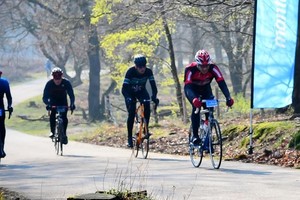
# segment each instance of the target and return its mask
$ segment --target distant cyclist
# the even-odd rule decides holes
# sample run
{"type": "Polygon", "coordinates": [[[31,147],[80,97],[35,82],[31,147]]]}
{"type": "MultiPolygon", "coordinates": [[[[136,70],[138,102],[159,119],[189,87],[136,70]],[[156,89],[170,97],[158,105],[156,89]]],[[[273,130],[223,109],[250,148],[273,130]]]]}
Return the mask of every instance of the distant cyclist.
{"type": "MultiPolygon", "coordinates": [[[[151,99],[156,105],[160,102],[157,97],[157,88],[155,80],[153,74],[152,70],[146,67],[147,61],[144,55],[139,54],[134,57],[134,66],[130,67],[126,73],[122,88],[122,93],[124,97],[128,113],[127,123],[128,139],[128,147],[132,148],[133,146],[132,136],[132,132],[134,121],[136,106],[136,98],[141,102],[145,100],[149,100],[150,98],[149,94],[146,89],[146,83],[148,79],[151,85],[152,93],[151,99]]],[[[145,101],[144,104],[145,109],[144,111],[145,117],[147,124],[149,124],[150,116],[150,101],[145,101]]]]}
{"type": "Polygon", "coordinates": [[[4,148],[6,132],[5,123],[5,114],[4,101],[3,99],[5,94],[7,101],[7,109],[9,112],[9,114],[10,116],[13,111],[12,102],[12,97],[11,95],[9,82],[5,79],[1,78],[2,74],[2,71],[0,71],[0,99],[1,97],[0,106],[0,158],[4,158],[6,155],[4,148]]]}
{"type": "MultiPolygon", "coordinates": [[[[195,114],[194,111],[202,106],[206,109],[206,104],[202,105],[201,100],[202,99],[213,99],[214,97],[212,92],[211,83],[213,79],[215,79],[219,87],[223,93],[226,99],[226,105],[230,107],[234,104],[234,100],[231,97],[227,85],[221,72],[217,66],[211,60],[210,56],[206,50],[199,50],[195,56],[195,62],[190,63],[185,69],[184,82],[184,90],[186,97],[192,105],[192,112],[191,117],[193,133],[194,138],[193,139],[194,144],[199,144],[200,141],[198,133],[198,129],[200,125],[200,113],[195,114]],[[200,95],[201,99],[199,99],[200,95]]],[[[206,113],[206,124],[208,116],[206,113]]]]}
{"type": "MultiPolygon", "coordinates": [[[[71,111],[75,110],[75,98],[73,88],[69,80],[63,78],[63,72],[60,68],[56,67],[52,70],[52,74],[51,72],[53,78],[46,83],[43,94],[43,101],[46,105],[46,108],[48,111],[51,110],[50,121],[50,132],[51,130],[49,137],[52,138],[54,137],[56,122],[56,108],[52,108],[52,106],[68,106],[68,100],[67,95],[69,96],[70,102],[70,107],[71,111]]],[[[68,140],[66,132],[68,124],[67,111],[62,114],[62,115],[65,131],[64,129],[65,135],[65,136],[62,142],[63,144],[67,144],[68,140]]]]}

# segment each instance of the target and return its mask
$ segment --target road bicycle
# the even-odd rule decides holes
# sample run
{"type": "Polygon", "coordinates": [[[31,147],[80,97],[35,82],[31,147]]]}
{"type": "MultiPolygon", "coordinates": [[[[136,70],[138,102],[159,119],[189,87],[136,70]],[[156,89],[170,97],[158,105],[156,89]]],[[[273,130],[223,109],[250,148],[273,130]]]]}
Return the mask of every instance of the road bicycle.
{"type": "Polygon", "coordinates": [[[200,111],[200,126],[198,132],[200,140],[200,145],[194,145],[192,140],[193,138],[192,125],[189,132],[189,152],[191,161],[194,167],[200,167],[204,153],[209,153],[212,165],[215,169],[219,169],[222,161],[222,136],[220,127],[219,122],[215,119],[213,114],[214,108],[218,106],[221,100],[214,99],[210,100],[205,100],[201,102],[206,104],[207,109],[200,110],[199,108],[196,109],[195,114],[196,114],[200,111]],[[204,124],[205,114],[208,113],[208,122],[207,126],[204,124]]]}
{"type": "MultiPolygon", "coordinates": [[[[10,119],[12,114],[13,113],[8,110],[6,110],[0,109],[1,111],[0,110],[2,116],[2,111],[6,112],[10,112],[9,113],[8,119],[10,119]]],[[[1,139],[0,137],[0,149],[1,149],[5,148],[3,147],[4,145],[4,143],[1,139]]],[[[1,156],[0,158],[0,164],[1,162],[1,156]]]]}
{"type": "Polygon", "coordinates": [[[50,110],[48,112],[49,117],[53,108],[54,109],[56,109],[56,124],[54,136],[53,135],[52,141],[54,144],[56,154],[59,155],[63,156],[63,142],[62,142],[65,138],[66,137],[66,133],[64,131],[64,124],[62,116],[63,113],[68,112],[66,111],[70,108],[67,106],[51,106],[52,109],[50,110]]]}
{"type": "MultiPolygon", "coordinates": [[[[135,112],[135,128],[134,133],[135,133],[132,139],[133,139],[133,152],[136,158],[138,155],[140,149],[142,153],[142,157],[145,159],[147,158],[149,150],[149,145],[150,135],[147,122],[145,118],[144,111],[144,103],[146,102],[150,102],[150,100],[145,100],[141,102],[139,101],[138,100],[138,105],[135,112]]],[[[154,104],[154,110],[156,110],[157,106],[157,104],[154,104]]]]}

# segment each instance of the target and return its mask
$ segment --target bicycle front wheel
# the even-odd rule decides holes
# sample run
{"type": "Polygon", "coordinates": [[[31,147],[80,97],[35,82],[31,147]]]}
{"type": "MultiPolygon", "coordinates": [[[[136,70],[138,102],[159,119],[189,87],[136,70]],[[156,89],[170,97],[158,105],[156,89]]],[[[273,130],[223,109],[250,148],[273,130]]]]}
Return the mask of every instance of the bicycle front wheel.
{"type": "Polygon", "coordinates": [[[222,137],[220,127],[218,121],[214,119],[211,124],[211,133],[209,137],[209,149],[212,165],[215,169],[219,169],[220,166],[222,161],[222,137]]]}
{"type": "Polygon", "coordinates": [[[188,137],[189,145],[189,153],[191,161],[194,167],[199,167],[201,165],[203,157],[203,152],[201,146],[194,146],[193,142],[192,141],[193,136],[192,131],[192,127],[190,127],[189,136],[188,135],[189,139],[188,137]]]}
{"type": "Polygon", "coordinates": [[[149,149],[149,139],[148,130],[147,123],[145,119],[143,119],[143,123],[142,127],[143,131],[143,137],[141,142],[141,146],[142,154],[143,158],[146,159],[148,155],[149,149]]]}
{"type": "Polygon", "coordinates": [[[57,155],[61,155],[62,157],[63,153],[63,142],[62,144],[63,138],[63,130],[64,132],[63,125],[60,123],[58,123],[57,128],[57,137],[55,138],[56,150],[57,155]]]}
{"type": "Polygon", "coordinates": [[[132,148],[134,156],[137,157],[138,156],[139,146],[139,145],[136,138],[139,136],[136,134],[136,137],[132,137],[133,144],[133,148],[132,148]]]}

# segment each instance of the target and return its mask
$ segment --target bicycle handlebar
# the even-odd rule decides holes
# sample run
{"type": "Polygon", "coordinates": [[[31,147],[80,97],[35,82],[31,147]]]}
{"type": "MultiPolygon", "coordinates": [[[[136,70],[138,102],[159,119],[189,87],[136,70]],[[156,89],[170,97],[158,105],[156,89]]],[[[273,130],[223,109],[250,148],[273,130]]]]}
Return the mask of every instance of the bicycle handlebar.
{"type": "MultiPolygon", "coordinates": [[[[210,100],[216,100],[217,104],[216,106],[211,106],[214,107],[218,106],[219,102],[226,102],[226,100],[222,99],[221,100],[215,99],[202,99],[201,102],[204,103],[205,103],[210,100]]],[[[201,114],[210,112],[206,109],[204,110],[199,111],[201,110],[199,109],[201,108],[196,108],[195,112],[193,113],[198,114],[199,112],[200,111],[201,113],[201,114]]],[[[228,112],[228,108],[229,108],[228,106],[227,110],[228,112]]]]}
{"type": "MultiPolygon", "coordinates": [[[[150,102],[153,100],[149,99],[144,99],[141,101],[140,102],[137,98],[137,102],[143,103],[146,102],[150,102]]],[[[156,110],[159,103],[152,102],[154,103],[154,109],[156,110]]]]}
{"type": "MultiPolygon", "coordinates": [[[[51,109],[62,108],[66,108],[68,110],[72,108],[69,106],[51,106],[51,109]]],[[[48,114],[50,117],[51,110],[48,110],[48,114]]],[[[73,114],[73,110],[71,110],[71,114],[73,114]]]]}
{"type": "Polygon", "coordinates": [[[9,112],[8,120],[9,118],[10,120],[10,118],[12,114],[13,113],[8,110],[4,110],[5,112],[9,112]]]}

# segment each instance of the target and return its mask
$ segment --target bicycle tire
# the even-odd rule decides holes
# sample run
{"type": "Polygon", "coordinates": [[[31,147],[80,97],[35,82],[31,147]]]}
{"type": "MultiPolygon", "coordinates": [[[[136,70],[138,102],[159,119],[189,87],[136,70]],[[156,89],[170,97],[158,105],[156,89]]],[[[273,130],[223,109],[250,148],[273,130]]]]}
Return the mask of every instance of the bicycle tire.
{"type": "Polygon", "coordinates": [[[63,133],[64,129],[62,124],[61,122],[59,127],[60,131],[59,133],[60,139],[60,155],[63,156],[63,143],[62,142],[64,138],[63,139],[64,135],[63,133]]]}
{"type": "Polygon", "coordinates": [[[58,135],[55,135],[54,141],[55,151],[58,156],[59,154],[59,150],[60,144],[59,140],[58,135]]]}
{"type": "Polygon", "coordinates": [[[209,151],[212,164],[212,165],[215,169],[219,169],[221,165],[222,159],[222,152],[223,154],[222,147],[222,138],[220,126],[217,120],[215,119],[213,119],[211,123],[211,133],[209,136],[209,151]]]}
{"type": "Polygon", "coordinates": [[[193,142],[192,141],[193,136],[192,131],[192,127],[191,125],[189,132],[188,138],[189,144],[189,153],[191,161],[194,167],[199,167],[201,165],[203,157],[203,151],[201,147],[202,146],[194,146],[193,142]]]}
{"type": "Polygon", "coordinates": [[[61,155],[62,157],[63,153],[63,142],[62,144],[63,136],[63,129],[64,131],[63,127],[62,122],[57,122],[57,126],[56,131],[57,129],[57,135],[55,137],[55,143],[56,153],[57,155],[61,155]]]}
{"type": "Polygon", "coordinates": [[[135,136],[134,135],[132,139],[133,141],[133,152],[135,157],[137,157],[139,152],[140,146],[139,141],[138,143],[139,131],[140,127],[142,122],[139,116],[139,115],[136,114],[135,119],[135,128],[134,132],[135,136]]]}
{"type": "Polygon", "coordinates": [[[148,134],[147,122],[146,121],[144,117],[142,126],[143,132],[143,137],[141,143],[141,149],[143,158],[146,159],[148,155],[149,149],[149,135],[146,139],[145,135],[146,137],[148,134]]]}

